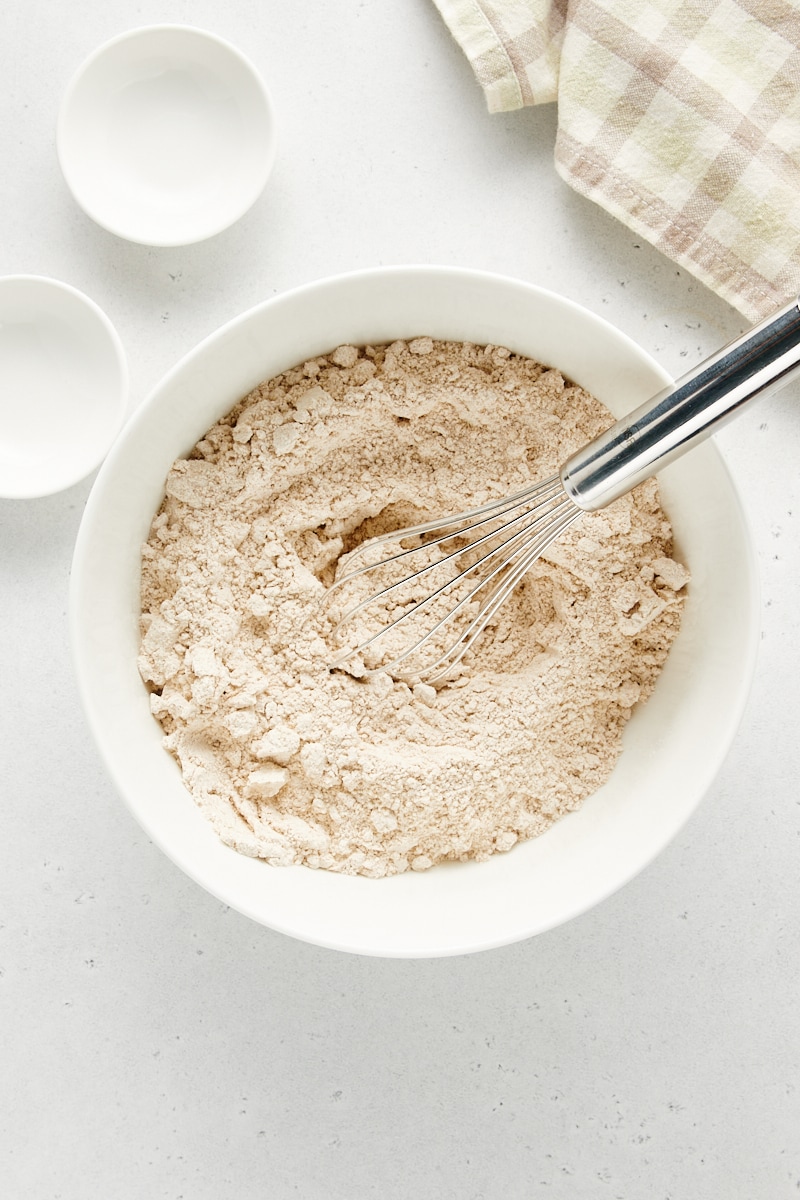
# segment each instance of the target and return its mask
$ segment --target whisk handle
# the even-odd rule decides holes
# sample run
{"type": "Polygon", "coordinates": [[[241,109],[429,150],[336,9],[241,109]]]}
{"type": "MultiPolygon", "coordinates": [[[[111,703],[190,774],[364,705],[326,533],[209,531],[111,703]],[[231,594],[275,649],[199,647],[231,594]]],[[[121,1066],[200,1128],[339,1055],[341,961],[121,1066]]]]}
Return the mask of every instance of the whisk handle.
{"type": "Polygon", "coordinates": [[[581,509],[591,511],[604,507],[692,447],[733,417],[752,400],[775,390],[800,374],[800,298],[740,336],[677,381],[669,385],[572,456],[561,469],[561,480],[568,495],[581,509]]]}

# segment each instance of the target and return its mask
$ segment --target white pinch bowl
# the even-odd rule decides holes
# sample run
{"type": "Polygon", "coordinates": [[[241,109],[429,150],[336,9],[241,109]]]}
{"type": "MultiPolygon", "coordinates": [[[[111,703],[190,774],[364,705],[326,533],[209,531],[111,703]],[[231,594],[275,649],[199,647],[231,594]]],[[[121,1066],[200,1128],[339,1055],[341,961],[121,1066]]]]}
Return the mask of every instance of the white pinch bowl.
{"type": "Polygon", "coordinates": [[[64,178],[77,203],[103,228],[133,242],[162,247],[183,245],[207,239],[230,226],[250,208],[264,189],[276,155],[275,117],[270,92],[252,63],[235,46],[204,30],[182,25],[158,25],[131,30],[100,46],[80,67],[65,90],[57,125],[57,152],[64,178]]]}
{"type": "Polygon", "coordinates": [[[102,460],[125,418],[128,394],[128,370],[123,346],[109,318],[89,297],[66,283],[42,276],[16,275],[0,279],[0,497],[21,499],[50,495],[75,484],[93,471],[102,460]]]}
{"type": "Polygon", "coordinates": [[[758,603],[756,565],[737,493],[715,445],[707,442],[661,473],[662,499],[674,525],[678,553],[693,572],[681,630],[650,700],[634,713],[624,735],[623,752],[607,784],[543,835],[481,863],[447,864],[378,881],[298,867],[278,868],[238,854],[221,843],[181,782],[179,769],[165,749],[137,670],[140,549],[161,499],[168,470],[215,422],[260,381],[344,343],[379,343],[426,334],[438,338],[500,344],[559,368],[622,415],[669,381],[665,372],[627,337],[593,314],[562,297],[512,279],[454,268],[400,267],[371,270],[317,282],[266,301],[211,335],[172,369],[134,416],[103,466],[86,508],[75,551],[71,597],[71,628],[79,686],[90,725],[113,781],[150,838],[185,872],[225,904],[276,930],[316,944],[366,955],[416,957],[463,954],[514,942],[548,930],[591,908],[639,873],[672,839],[699,803],[727,753],[743,712],[755,662],[758,603]]]}

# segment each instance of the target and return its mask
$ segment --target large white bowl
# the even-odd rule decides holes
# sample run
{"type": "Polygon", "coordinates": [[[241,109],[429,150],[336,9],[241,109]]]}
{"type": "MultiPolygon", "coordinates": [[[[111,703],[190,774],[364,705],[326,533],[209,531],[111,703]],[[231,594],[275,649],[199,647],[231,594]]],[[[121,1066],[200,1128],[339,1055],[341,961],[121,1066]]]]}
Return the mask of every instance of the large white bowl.
{"type": "Polygon", "coordinates": [[[716,448],[708,442],[662,472],[662,498],[673,522],[680,554],[693,572],[682,627],[653,695],[628,724],[620,760],[608,784],[544,835],[482,863],[447,865],[377,881],[296,867],[279,869],[239,855],[221,843],[182,784],[177,766],[165,750],[137,670],[140,546],[147,535],[171,463],[258,382],[341,343],[376,343],[419,335],[498,343],[558,367],[621,415],[666,383],[666,373],[629,339],[599,318],[566,299],[521,282],[477,272],[446,268],[402,267],[362,272],[314,283],[261,304],[208,337],[167,375],[132,419],[103,465],[86,508],[75,552],[71,590],[71,626],[79,686],[93,734],[119,792],[150,837],[183,870],[211,893],[256,921],[309,942],[363,954],[418,957],[459,954],[514,942],[558,925],[595,905],[637,874],[677,833],[708,789],[734,737],[749,689],[756,651],[758,600],[754,559],[736,491],[716,448]]]}

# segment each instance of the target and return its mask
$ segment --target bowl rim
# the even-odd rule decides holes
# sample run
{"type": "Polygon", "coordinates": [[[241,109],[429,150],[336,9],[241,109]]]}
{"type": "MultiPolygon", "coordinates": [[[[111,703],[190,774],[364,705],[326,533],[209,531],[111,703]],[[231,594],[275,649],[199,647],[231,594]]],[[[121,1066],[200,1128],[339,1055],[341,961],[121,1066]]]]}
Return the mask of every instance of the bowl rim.
{"type": "MultiPolygon", "coordinates": [[[[760,591],[756,556],[745,509],[727,464],[714,443],[706,446],[727,486],[731,515],[737,520],[747,561],[741,564],[746,585],[741,599],[748,615],[746,644],[741,647],[741,668],[737,693],[729,697],[726,736],[715,745],[715,760],[699,772],[701,781],[690,806],[648,854],[638,856],[631,868],[617,875],[608,885],[596,890],[588,902],[584,898],[563,906],[551,919],[534,921],[527,928],[455,945],[446,941],[420,948],[409,945],[387,948],[371,944],[355,945],[346,939],[316,934],[272,914],[268,917],[199,868],[191,855],[164,839],[146,823],[131,797],[111,755],[106,752],[80,644],[81,624],[78,613],[95,506],[102,504],[104,486],[115,470],[117,456],[124,454],[125,442],[120,437],[103,464],[90,494],[76,541],[70,584],[70,627],[73,658],[82,703],[92,735],[118,792],[146,833],[181,870],[220,901],[273,930],[322,947],[368,956],[405,958],[453,956],[484,951],[521,941],[559,926],[596,907],[642,872],[674,839],[698,807],[730,749],[747,705],[757,658],[760,591]]],[[[357,270],[313,280],[257,303],[203,338],[162,376],[129,422],[127,431],[148,419],[149,412],[183,372],[237,330],[270,309],[292,302],[306,293],[372,277],[384,279],[450,277],[453,281],[486,280],[531,292],[571,310],[635,351],[665,382],[672,382],[668,373],[631,338],[594,312],[550,289],[498,273],[461,267],[411,264],[357,270]]],[[[272,869],[320,874],[300,867],[272,869]]],[[[415,875],[411,871],[395,880],[415,875]]],[[[378,881],[378,887],[392,881],[378,881]]]]}
{"type": "Polygon", "coordinates": [[[263,193],[274,167],[278,148],[278,134],[274,101],[267,83],[250,58],[231,41],[203,27],[175,22],[136,26],[120,32],[94,48],[76,68],[64,89],[56,121],[56,153],[63,178],[75,202],[96,224],[110,233],[132,243],[166,249],[201,243],[223,232],[243,217],[263,193]],[[142,37],[162,33],[178,33],[213,43],[227,52],[256,87],[263,107],[263,130],[266,135],[258,140],[266,152],[261,156],[261,168],[248,189],[241,191],[238,205],[232,205],[223,220],[210,223],[205,231],[190,237],[168,236],[142,238],[124,227],[124,223],[116,221],[98,210],[91,196],[87,196],[76,180],[66,148],[68,122],[73,101],[86,75],[109,51],[126,42],[134,42],[142,37]]]}
{"type": "Polygon", "coordinates": [[[117,378],[115,405],[117,412],[116,422],[104,445],[100,447],[92,460],[87,460],[78,468],[64,475],[59,481],[46,486],[10,489],[0,480],[0,497],[7,499],[37,499],[57,494],[68,489],[89,476],[102,462],[124,424],[129,401],[130,373],[126,352],[121,338],[109,316],[91,297],[77,287],[54,277],[30,273],[14,273],[0,276],[0,290],[20,284],[31,284],[45,291],[57,292],[71,297],[92,314],[105,335],[114,356],[117,378]]]}

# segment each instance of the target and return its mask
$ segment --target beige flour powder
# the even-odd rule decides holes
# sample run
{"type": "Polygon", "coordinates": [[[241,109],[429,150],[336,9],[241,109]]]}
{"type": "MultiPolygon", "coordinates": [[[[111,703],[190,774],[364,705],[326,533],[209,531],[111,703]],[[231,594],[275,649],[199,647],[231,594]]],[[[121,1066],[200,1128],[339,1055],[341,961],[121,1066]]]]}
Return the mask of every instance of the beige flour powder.
{"type": "Polygon", "coordinates": [[[567,454],[609,425],[611,416],[595,399],[551,370],[499,347],[437,342],[423,337],[385,347],[341,347],[257,387],[169,471],[165,498],[143,550],[141,674],[188,789],[224,841],[249,856],[378,877],[451,859],[485,858],[538,834],[596,790],[610,775],[632,707],[649,695],[679,626],[686,572],[672,557],[671,531],[650,481],[599,514],[587,515],[547,551],[507,602],[455,679],[438,689],[377,674],[332,670],[331,615],[320,601],[342,555],[376,533],[503,496],[554,473],[567,454]]]}

